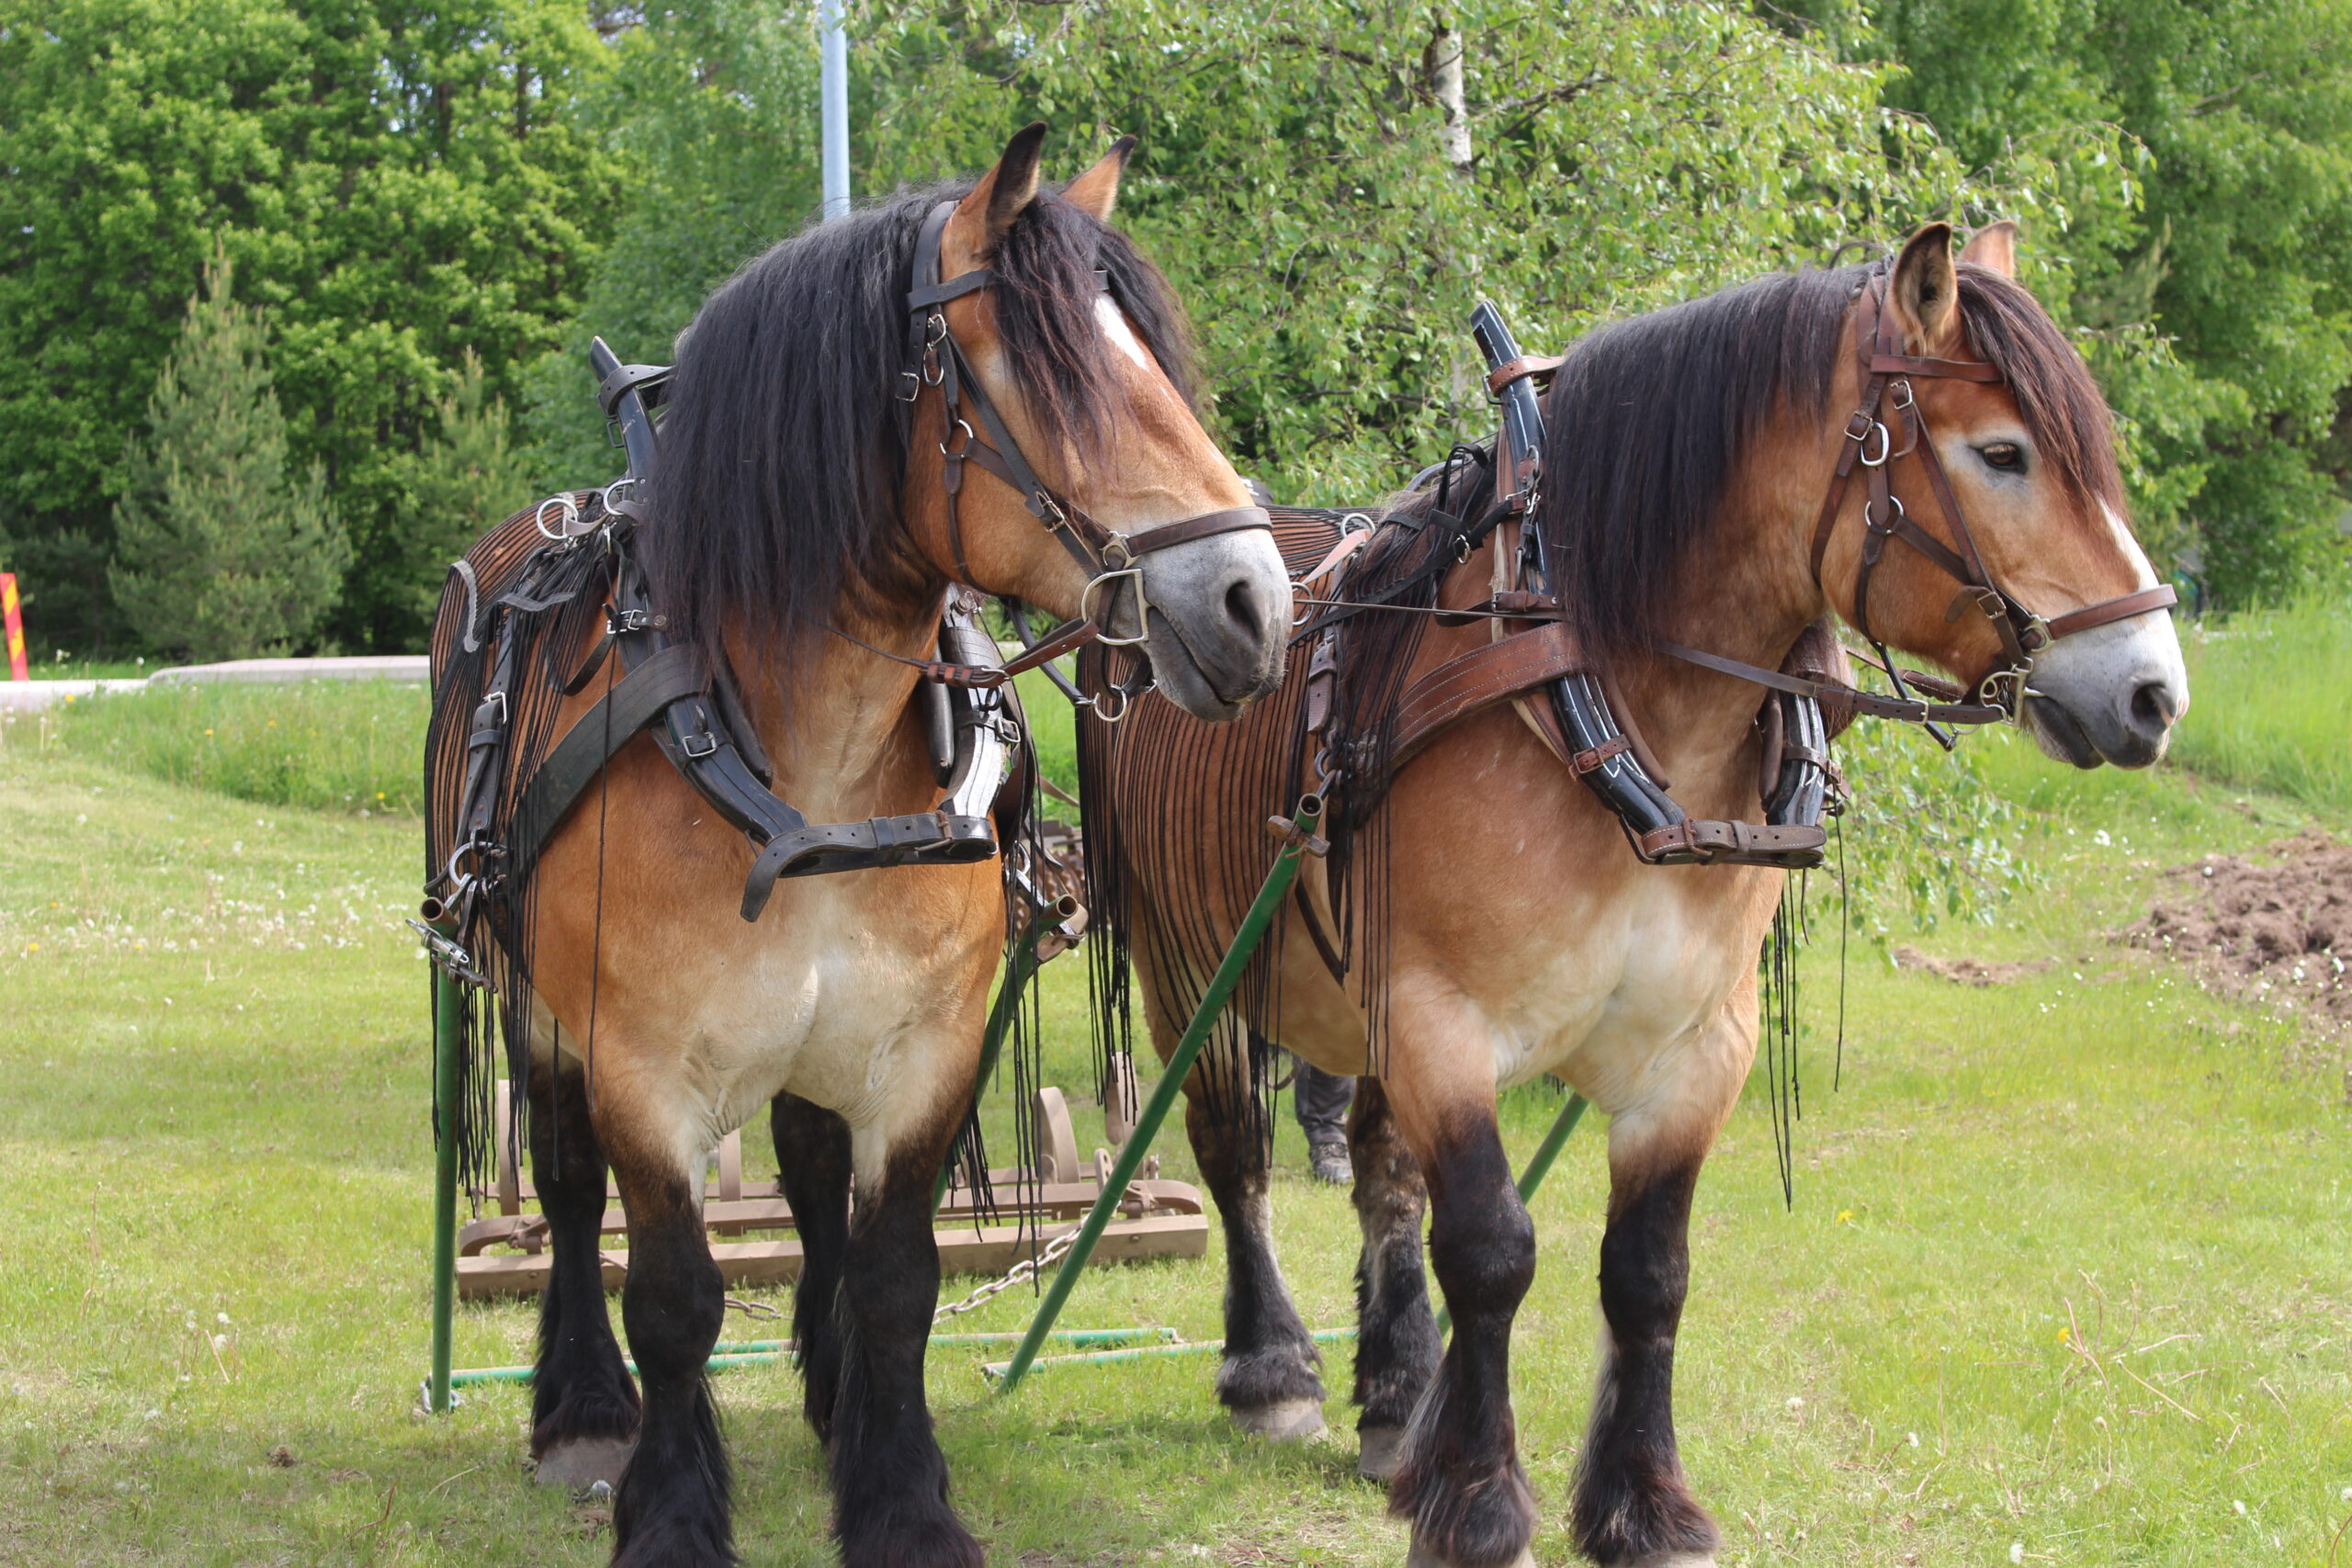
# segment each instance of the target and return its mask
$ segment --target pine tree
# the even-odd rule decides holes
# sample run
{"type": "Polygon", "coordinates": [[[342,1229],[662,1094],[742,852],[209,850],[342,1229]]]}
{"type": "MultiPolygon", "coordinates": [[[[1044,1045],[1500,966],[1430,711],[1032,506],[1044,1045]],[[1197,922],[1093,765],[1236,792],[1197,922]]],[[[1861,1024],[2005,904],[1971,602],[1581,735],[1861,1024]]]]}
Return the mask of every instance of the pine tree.
{"type": "Polygon", "coordinates": [[[535,498],[529,463],[512,439],[512,426],[504,402],[487,396],[484,366],[473,350],[466,350],[455,389],[435,403],[438,428],[400,468],[403,497],[394,512],[394,530],[370,545],[367,559],[354,575],[352,595],[375,607],[368,630],[377,647],[424,649],[450,563],[485,532],[535,498]]]}
{"type": "Polygon", "coordinates": [[[205,660],[238,658],[299,642],[317,626],[338,593],[351,550],[316,465],[304,476],[288,475],[287,429],[266,364],[267,328],[259,311],[234,303],[231,264],[220,254],[206,270],[204,295],[190,298],[179,342],[161,372],[148,407],[148,435],[131,437],[125,448],[126,487],[115,508],[117,544],[110,577],[117,604],[150,648],[205,660]]]}

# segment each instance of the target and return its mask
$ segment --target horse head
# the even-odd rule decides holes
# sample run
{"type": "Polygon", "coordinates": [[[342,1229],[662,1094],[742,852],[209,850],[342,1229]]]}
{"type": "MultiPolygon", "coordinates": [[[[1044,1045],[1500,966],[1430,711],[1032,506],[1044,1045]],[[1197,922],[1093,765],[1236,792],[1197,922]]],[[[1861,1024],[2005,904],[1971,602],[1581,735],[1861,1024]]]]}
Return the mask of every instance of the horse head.
{"type": "Polygon", "coordinates": [[[2014,226],[2003,221],[1978,232],[1954,260],[1948,224],[1921,227],[1885,274],[1863,286],[1832,409],[1863,408],[1839,437],[1855,445],[1839,468],[1863,479],[1821,516],[1815,559],[1824,590],[1850,622],[1871,636],[1950,670],[1970,691],[2008,705],[2047,753],[2080,767],[2150,765],[2163,754],[2172,728],[2189,705],[2188,681],[2165,593],[2127,524],[2108,409],[2081,358],[2037,300],[2015,280],[2014,226]]]}

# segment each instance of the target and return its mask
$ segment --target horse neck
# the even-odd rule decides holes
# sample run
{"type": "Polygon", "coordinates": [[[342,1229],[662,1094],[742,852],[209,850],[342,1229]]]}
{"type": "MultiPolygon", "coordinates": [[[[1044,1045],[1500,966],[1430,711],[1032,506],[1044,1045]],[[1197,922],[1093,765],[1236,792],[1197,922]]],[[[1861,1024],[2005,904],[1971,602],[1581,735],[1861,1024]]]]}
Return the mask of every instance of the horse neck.
{"type": "MultiPolygon", "coordinates": [[[[1810,570],[1810,535],[1826,481],[1826,465],[1817,461],[1817,431],[1797,425],[1764,434],[1726,488],[1706,545],[1683,562],[1657,630],[1658,637],[1771,670],[1779,669],[1804,628],[1826,612],[1826,600],[1810,570]]],[[[1619,682],[1640,727],[1686,807],[1700,815],[1729,815],[1752,810],[1756,767],[1747,744],[1765,691],[1753,683],[1698,669],[1667,654],[1628,654],[1618,668],[1619,682]]]]}
{"type": "Polygon", "coordinates": [[[846,820],[876,814],[879,799],[914,786],[931,787],[931,763],[907,712],[920,673],[912,667],[872,650],[877,649],[910,660],[934,657],[941,608],[940,591],[933,587],[863,606],[836,605],[827,623],[848,636],[818,631],[797,649],[751,648],[742,637],[730,637],[730,658],[741,677],[745,702],[775,771],[775,790],[814,820],[846,820]]]}

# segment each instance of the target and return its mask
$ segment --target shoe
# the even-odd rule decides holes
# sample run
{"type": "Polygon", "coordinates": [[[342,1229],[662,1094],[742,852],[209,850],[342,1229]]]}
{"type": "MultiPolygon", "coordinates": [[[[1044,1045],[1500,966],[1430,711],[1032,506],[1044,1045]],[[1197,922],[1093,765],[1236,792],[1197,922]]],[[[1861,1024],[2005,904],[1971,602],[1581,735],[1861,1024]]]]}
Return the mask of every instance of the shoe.
{"type": "Polygon", "coordinates": [[[1342,1143],[1328,1142],[1309,1145],[1309,1163],[1312,1173],[1317,1179],[1333,1185],[1351,1186],[1354,1179],[1351,1162],[1347,1146],[1342,1143]]]}

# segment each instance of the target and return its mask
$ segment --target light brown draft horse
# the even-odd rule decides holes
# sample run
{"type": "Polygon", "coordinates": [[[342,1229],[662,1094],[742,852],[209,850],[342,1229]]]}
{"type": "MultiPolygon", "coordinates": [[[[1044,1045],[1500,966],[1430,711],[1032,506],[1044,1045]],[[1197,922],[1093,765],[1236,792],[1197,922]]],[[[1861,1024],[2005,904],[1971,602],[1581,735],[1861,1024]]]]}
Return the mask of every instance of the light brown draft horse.
{"type": "MultiPolygon", "coordinates": [[[[802,233],[753,261],[709,299],[684,338],[642,531],[654,612],[733,670],[780,795],[820,824],[928,812],[940,794],[914,666],[931,658],[952,581],[1140,636],[1162,693],[1198,718],[1227,719],[1279,680],[1287,602],[1280,558],[1265,531],[1209,531],[1199,523],[1251,505],[1245,485],[1194,418],[1178,308],[1154,268],[1106,224],[1132,138],[1057,195],[1038,190],[1039,125],[969,190],[912,192],[802,233]],[[944,419],[940,349],[953,334],[971,423],[1001,416],[988,457],[1035,468],[1039,496],[967,468],[951,513],[943,452],[974,453],[989,436],[944,419]],[[1101,554],[1136,566],[1098,589],[1044,515],[1096,523],[1101,554]],[[933,292],[910,299],[927,223],[947,209],[933,292]],[[1153,550],[1149,531],[1187,521],[1193,537],[1153,550]]],[[[543,1303],[532,1444],[544,1473],[585,1480],[620,1461],[613,1561],[628,1568],[732,1562],[729,1468],[704,1371],[724,1310],[700,1213],[707,1157],[723,1136],[772,1101],[806,1250],[800,1332],[810,1418],[828,1441],[839,1547],[847,1564],[978,1564],[982,1553],[954,1513],[923,1393],[923,1359],[941,1277],[931,1226],[933,1184],[967,1106],[1006,919],[997,863],[889,866],[783,880],[755,922],[738,912],[752,853],[643,735],[618,753],[545,845],[529,908],[531,1150],[555,1256],[543,1303]],[[627,1209],[629,1247],[621,1309],[642,1401],[608,1325],[597,1250],[608,1160],[627,1209]]],[[[600,675],[566,702],[559,728],[575,725],[606,684],[600,675]]],[[[438,644],[455,641],[466,596],[452,590],[438,644]]]]}
{"type": "MultiPolygon", "coordinates": [[[[1671,1359],[1688,1278],[1687,1225],[1698,1171],[1747,1078],[1758,1039],[1758,958],[1787,873],[1749,864],[1644,865],[1612,817],[1509,703],[1494,703],[1447,728],[1388,777],[1357,775],[1365,753],[1339,750],[1333,860],[1309,872],[1245,1021],[1324,1070],[1365,1076],[1350,1123],[1362,1237],[1355,1380],[1363,1461],[1412,1527],[1412,1562],[1482,1568],[1528,1562],[1537,1507],[1518,1456],[1508,1377],[1510,1327],[1534,1275],[1534,1236],[1496,1129],[1497,1089],[1555,1073],[1608,1114],[1611,1190],[1599,1272],[1605,1332],[1572,1515],[1582,1551],[1612,1568],[1711,1564],[1719,1532],[1685,1484],[1670,1410],[1671,1359]],[[1420,1226],[1428,1206],[1430,1258],[1455,1326],[1442,1351],[1423,1280],[1420,1226]]],[[[1816,567],[1813,542],[1864,380],[1855,338],[1861,300],[1881,299],[1917,367],[1883,406],[1911,399],[1993,581],[2053,624],[2085,605],[2110,623],[2041,648],[2021,720],[2050,754],[2078,766],[2154,762],[2188,695],[2172,624],[2137,594],[2160,589],[2125,525],[2106,407],[2071,345],[2013,276],[2010,228],[1981,233],[1954,264],[1950,229],[1933,224],[1883,265],[1777,276],[1595,333],[1566,358],[1549,394],[1540,526],[1561,615],[1591,668],[1606,669],[1693,818],[1756,819],[1759,804],[1758,687],[1664,655],[1667,641],[1776,671],[1809,626],[1833,611],[1850,619],[1871,496],[1846,486],[1816,567]]],[[[1272,852],[1261,824],[1317,778],[1298,722],[1311,674],[1299,659],[1280,696],[1214,733],[1150,701],[1115,731],[1090,730],[1091,857],[1104,874],[1093,903],[1128,946],[1164,1058],[1272,852]]],[[[1248,1087],[1243,1017],[1229,1016],[1188,1089],[1192,1141],[1225,1221],[1229,1269],[1220,1397],[1246,1430],[1291,1435],[1321,1427],[1317,1358],[1278,1272],[1268,1235],[1264,1126],[1248,1087]]],[[[1866,629],[1975,686],[2005,657],[1998,632],[1926,553],[1877,541],[1866,629]]],[[[1444,561],[1436,604],[1462,608],[1489,598],[1516,523],[1453,565],[1458,529],[1480,516],[1493,491],[1481,479],[1441,513],[1433,488],[1405,499],[1331,598],[1368,600],[1401,560],[1444,561]]],[[[1337,676],[1343,715],[1497,635],[1487,625],[1374,611],[1351,621],[1337,676]]],[[[1948,547],[1956,535],[1895,411],[1861,435],[1907,514],[1948,547]]]]}

